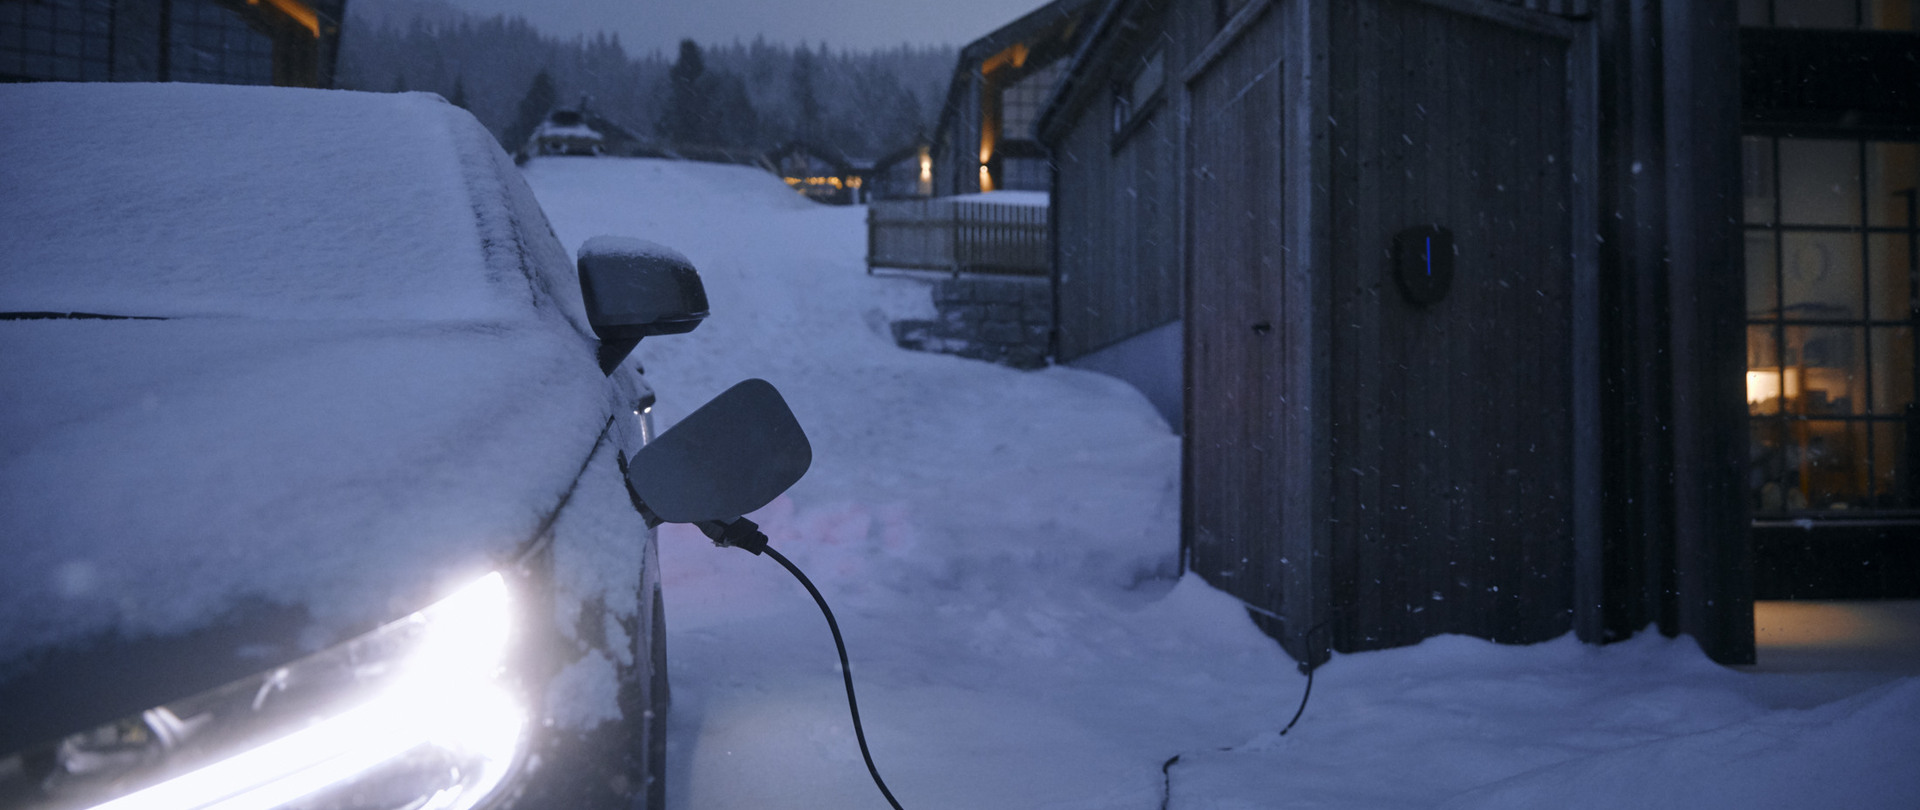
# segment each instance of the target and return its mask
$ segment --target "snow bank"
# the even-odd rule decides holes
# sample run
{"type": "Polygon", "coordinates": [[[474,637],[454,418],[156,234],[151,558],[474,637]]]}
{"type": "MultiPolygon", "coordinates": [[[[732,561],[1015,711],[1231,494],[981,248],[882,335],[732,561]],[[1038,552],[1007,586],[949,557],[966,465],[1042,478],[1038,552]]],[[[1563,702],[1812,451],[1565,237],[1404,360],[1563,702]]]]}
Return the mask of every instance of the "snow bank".
{"type": "Polygon", "coordinates": [[[813,471],[763,520],[804,559],[817,547],[844,547],[858,557],[835,553],[845,570],[822,572],[829,579],[860,579],[888,568],[877,580],[905,589],[984,568],[1083,575],[1122,585],[1173,566],[1178,442],[1144,398],[1114,378],[1067,368],[1022,372],[980,362],[902,351],[892,344],[889,320],[932,315],[928,289],[920,280],[870,277],[864,271],[864,208],[812,204],[763,170],[663,160],[537,158],[524,169],[565,244],[577,247],[593,236],[614,235],[655,241],[685,254],[704,279],[712,314],[693,334],[645,340],[636,351],[661,395],[656,414],[663,428],[741,379],[763,377],[780,388],[816,447],[813,471]],[[1116,507],[1112,492],[1151,493],[1116,507]]]}
{"type": "Polygon", "coordinates": [[[1274,807],[1276,802],[1331,808],[1577,808],[1912,807],[1920,776],[1909,764],[1920,751],[1920,679],[1899,680],[1811,709],[1772,705],[1766,695],[1805,677],[1745,674],[1707,663],[1692,642],[1655,636],[1596,649],[1567,638],[1520,649],[1462,637],[1442,637],[1402,650],[1337,657],[1317,673],[1313,703],[1301,725],[1284,739],[1270,731],[1219,749],[1188,752],[1170,771],[1172,807],[1245,808],[1274,807]]]}

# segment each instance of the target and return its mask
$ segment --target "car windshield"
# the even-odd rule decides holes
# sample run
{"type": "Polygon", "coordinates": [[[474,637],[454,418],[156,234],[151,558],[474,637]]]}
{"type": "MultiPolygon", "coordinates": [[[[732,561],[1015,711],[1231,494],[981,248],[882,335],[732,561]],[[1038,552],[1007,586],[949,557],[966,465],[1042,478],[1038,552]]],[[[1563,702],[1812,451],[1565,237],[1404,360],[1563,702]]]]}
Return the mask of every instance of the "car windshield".
{"type": "Polygon", "coordinates": [[[0,194],[0,280],[0,312],[67,312],[158,317],[203,316],[320,319],[500,320],[522,317],[556,285],[569,284],[570,264],[526,192],[502,183],[518,174],[496,170],[497,148],[486,132],[452,106],[427,96],[355,96],[283,89],[174,85],[158,89],[100,85],[14,87],[1,117],[0,194]],[[74,171],[67,155],[86,154],[90,170],[74,171]]]}

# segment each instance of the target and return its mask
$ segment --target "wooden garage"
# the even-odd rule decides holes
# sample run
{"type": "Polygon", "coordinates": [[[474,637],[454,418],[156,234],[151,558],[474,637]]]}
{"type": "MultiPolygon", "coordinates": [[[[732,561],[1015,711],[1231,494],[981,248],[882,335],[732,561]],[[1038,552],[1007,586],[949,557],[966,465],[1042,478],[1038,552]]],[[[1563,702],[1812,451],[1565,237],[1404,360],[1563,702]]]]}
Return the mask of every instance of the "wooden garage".
{"type": "Polygon", "coordinates": [[[1072,339],[1072,307],[1112,313],[1167,303],[1158,278],[1177,277],[1185,347],[1185,565],[1233,595],[1303,664],[1451,632],[1522,644],[1574,632],[1592,642],[1623,638],[1647,627],[1694,636],[1716,661],[1752,660],[1750,516],[1741,267],[1738,18],[1733,2],[1627,4],[1593,0],[1116,0],[1105,7],[1040,125],[1054,159],[1062,346],[1072,339]],[[1161,262],[1098,261],[1099,256],[1155,257],[1163,243],[1178,249],[1161,262]]]}

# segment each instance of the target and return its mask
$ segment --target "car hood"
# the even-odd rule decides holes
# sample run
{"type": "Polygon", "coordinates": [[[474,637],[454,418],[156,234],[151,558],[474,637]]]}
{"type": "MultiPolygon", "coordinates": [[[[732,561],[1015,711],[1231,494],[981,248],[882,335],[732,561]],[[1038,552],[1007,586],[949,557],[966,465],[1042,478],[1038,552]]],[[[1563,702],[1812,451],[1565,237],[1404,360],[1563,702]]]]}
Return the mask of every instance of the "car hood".
{"type": "Polygon", "coordinates": [[[291,660],[414,610],[502,563],[536,536],[579,474],[611,414],[605,379],[594,365],[592,344],[557,319],[485,322],[325,321],[184,318],[161,320],[0,320],[0,526],[0,707],[0,752],[111,719],[291,660]]]}

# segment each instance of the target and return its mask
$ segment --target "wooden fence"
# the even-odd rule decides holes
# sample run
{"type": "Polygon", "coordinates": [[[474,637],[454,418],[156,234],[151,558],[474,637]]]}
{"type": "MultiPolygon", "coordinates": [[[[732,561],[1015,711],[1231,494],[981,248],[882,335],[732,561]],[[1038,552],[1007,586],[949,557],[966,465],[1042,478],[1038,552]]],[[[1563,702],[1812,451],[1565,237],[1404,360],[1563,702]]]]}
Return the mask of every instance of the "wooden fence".
{"type": "Polygon", "coordinates": [[[870,205],[867,219],[869,234],[867,262],[869,274],[877,267],[949,271],[957,277],[962,273],[1034,276],[1045,276],[1049,273],[1048,211],[1047,207],[933,198],[934,199],[877,201],[870,205]]]}

